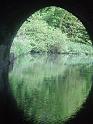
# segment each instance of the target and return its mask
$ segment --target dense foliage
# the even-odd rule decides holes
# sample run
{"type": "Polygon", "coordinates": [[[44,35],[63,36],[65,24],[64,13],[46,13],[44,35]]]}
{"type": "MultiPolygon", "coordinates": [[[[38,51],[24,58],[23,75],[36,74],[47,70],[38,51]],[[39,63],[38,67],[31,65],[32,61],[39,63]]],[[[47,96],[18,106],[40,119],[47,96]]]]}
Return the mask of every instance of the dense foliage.
{"type": "Polygon", "coordinates": [[[47,7],[45,8],[40,10],[30,16],[24,23],[21,27],[16,36],[14,40],[13,44],[11,48],[11,51],[15,52],[17,55],[28,51],[37,52],[62,53],[85,53],[89,54],[93,53],[92,47],[91,46],[91,42],[85,28],[81,22],[77,18],[67,11],[63,9],[56,7],[47,7]],[[83,46],[82,48],[82,44],[83,42],[83,46]],[[83,48],[84,46],[84,50],[83,48]]]}

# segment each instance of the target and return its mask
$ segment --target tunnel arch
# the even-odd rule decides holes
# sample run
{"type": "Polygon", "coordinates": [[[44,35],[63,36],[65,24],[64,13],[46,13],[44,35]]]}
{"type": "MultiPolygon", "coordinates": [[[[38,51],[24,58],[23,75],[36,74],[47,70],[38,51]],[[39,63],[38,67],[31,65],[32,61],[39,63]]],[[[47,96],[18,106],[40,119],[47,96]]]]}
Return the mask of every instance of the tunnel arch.
{"type": "MultiPolygon", "coordinates": [[[[75,16],[82,22],[90,36],[91,40],[93,39],[92,36],[93,38],[92,34],[93,32],[91,28],[92,18],[90,18],[91,16],[91,11],[90,9],[88,13],[86,6],[83,3],[83,5],[80,3],[74,2],[70,2],[67,0],[62,2],[61,1],[51,2],[41,2],[41,4],[37,2],[37,5],[34,1],[32,4],[27,3],[29,4],[26,3],[25,5],[23,2],[22,6],[14,4],[14,6],[14,7],[9,8],[8,13],[4,14],[7,16],[3,18],[5,19],[6,17],[7,21],[7,24],[5,24],[9,26],[11,30],[9,31],[10,33],[12,29],[13,36],[13,38],[23,23],[29,16],[40,9],[50,6],[54,6],[62,8],[68,11],[69,12],[70,12],[75,16]]],[[[13,5],[9,5],[12,6],[13,6],[13,5]]]]}
{"type": "MultiPolygon", "coordinates": [[[[75,16],[79,18],[79,19],[84,25],[88,32],[92,41],[93,37],[93,30],[91,26],[92,26],[93,22],[92,14],[90,8],[89,9],[85,3],[85,5],[81,3],[74,2],[70,2],[67,0],[66,0],[62,2],[61,1],[61,0],[60,1],[52,2],[46,1],[48,2],[42,2],[40,3],[35,1],[30,4],[24,3],[22,4],[24,5],[21,5],[17,3],[12,3],[7,6],[6,4],[6,9],[1,13],[2,19],[0,22],[1,22],[1,28],[3,32],[4,33],[1,33],[0,37],[2,40],[0,44],[5,46],[2,51],[2,54],[3,58],[0,58],[1,61],[3,59],[7,61],[5,58],[7,58],[7,55],[8,57],[10,47],[17,32],[23,23],[31,14],[40,9],[48,6],[56,6],[62,8],[63,8],[68,11],[75,15],[75,16]]],[[[85,116],[81,114],[81,115],[83,118],[89,115],[87,114],[89,113],[90,115],[90,108],[89,110],[88,108],[88,112],[85,116]]],[[[91,92],[89,95],[88,101],[90,100],[91,102],[91,92]]],[[[78,123],[75,121],[70,122],[73,124],[74,124],[74,122],[78,123]]],[[[86,111],[87,109],[83,109],[86,111]]],[[[86,103],[85,106],[87,107],[86,103]]],[[[67,123],[69,123],[68,121],[67,123]]]]}

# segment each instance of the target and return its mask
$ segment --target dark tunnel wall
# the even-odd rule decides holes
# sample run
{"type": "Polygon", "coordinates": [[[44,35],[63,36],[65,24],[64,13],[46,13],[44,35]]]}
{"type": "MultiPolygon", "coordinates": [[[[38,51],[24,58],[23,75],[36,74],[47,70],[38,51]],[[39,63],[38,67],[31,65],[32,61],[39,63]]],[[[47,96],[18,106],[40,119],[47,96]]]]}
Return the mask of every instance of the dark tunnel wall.
{"type": "MultiPolygon", "coordinates": [[[[22,24],[31,14],[40,9],[48,6],[54,6],[52,5],[56,6],[61,7],[67,10],[72,13],[77,17],[79,18],[82,23],[83,23],[86,28],[86,29],[88,32],[91,39],[92,41],[93,37],[93,28],[92,30],[91,26],[93,22],[93,18],[91,8],[88,4],[87,2],[86,5],[84,1],[84,5],[82,2],[71,1],[71,2],[68,0],[60,1],[62,0],[57,1],[57,0],[54,2],[50,2],[50,0],[47,0],[47,2],[40,1],[36,2],[36,1],[30,3],[24,2],[22,2],[22,4],[15,2],[11,3],[7,3],[3,5],[1,3],[1,9],[0,18],[1,16],[0,22],[0,26],[1,30],[0,35],[0,44],[3,44],[4,46],[5,47],[6,45],[6,48],[3,49],[7,49],[8,54],[9,53],[9,49],[13,40],[14,37],[18,30],[22,24]],[[2,8],[4,5],[4,9],[2,8]]],[[[4,54],[2,53],[4,52],[0,53],[0,54],[4,54]]],[[[3,45],[1,48],[2,49],[3,45]]]]}
{"type": "Polygon", "coordinates": [[[61,7],[67,10],[72,13],[80,19],[86,28],[88,32],[91,39],[92,41],[93,39],[93,27],[92,29],[93,21],[92,5],[91,7],[92,3],[89,4],[89,2],[84,1],[84,3],[79,1],[77,2],[73,0],[71,1],[67,0],[61,1],[63,0],[54,0],[54,2],[49,1],[51,0],[43,1],[35,1],[35,0],[31,2],[23,2],[21,3],[13,1],[14,2],[8,2],[0,4],[0,45],[1,43],[0,50],[3,52],[0,52],[1,59],[0,57],[1,62],[3,59],[4,61],[8,59],[9,54],[9,50],[14,37],[16,34],[18,30],[24,21],[33,13],[38,10],[47,6],[51,6],[52,5],[61,7]]]}
{"type": "MultiPolygon", "coordinates": [[[[74,0],[71,1],[67,0],[54,0],[52,3],[52,0],[47,0],[46,2],[42,0],[40,1],[35,1],[35,0],[29,3],[28,1],[24,2],[22,1],[21,3],[13,1],[11,2],[1,3],[0,6],[0,106],[2,106],[2,109],[0,110],[0,114],[2,114],[2,116],[0,116],[0,120],[4,120],[2,124],[4,124],[5,119],[1,119],[4,117],[6,119],[8,114],[8,120],[10,124],[18,124],[19,122],[17,122],[22,119],[22,117],[16,118],[17,113],[13,115],[13,113],[17,110],[16,105],[10,103],[13,100],[15,99],[11,96],[10,95],[9,91],[8,76],[8,68],[6,68],[8,64],[9,54],[9,52],[13,39],[17,32],[20,27],[23,23],[31,14],[40,9],[49,6],[56,6],[61,7],[67,10],[72,13],[80,19],[86,28],[90,36],[91,40],[93,40],[93,16],[92,3],[89,3],[89,1],[80,2],[79,0],[77,2],[74,0]],[[11,119],[10,121],[10,118],[12,115],[15,120],[14,123],[11,119]],[[9,100],[9,104],[8,106],[8,102],[9,100]]],[[[81,110],[80,111],[75,118],[68,121],[67,123],[70,124],[77,124],[75,123],[82,124],[86,124],[93,123],[93,120],[91,115],[93,115],[93,110],[92,103],[93,105],[92,91],[89,96],[89,97],[84,105],[84,108],[81,110]],[[84,121],[85,119],[85,123],[84,121]]],[[[23,121],[20,121],[20,122],[20,124],[22,123],[23,124],[23,121]]],[[[31,124],[31,123],[32,122],[28,123],[31,124]]]]}
{"type": "Polygon", "coordinates": [[[24,3],[24,2],[21,4],[16,2],[10,3],[6,3],[6,5],[4,5],[4,9],[2,9],[0,15],[1,13],[0,17],[2,17],[0,21],[1,34],[2,42],[1,40],[0,44],[5,44],[10,43],[10,39],[7,43],[7,41],[11,36],[11,39],[15,36],[16,32],[22,24],[26,19],[27,18],[33,13],[38,10],[47,6],[58,6],[63,8],[67,10],[72,13],[80,19],[86,28],[92,40],[93,38],[93,28],[92,30],[91,26],[93,22],[93,18],[92,13],[90,6],[86,3],[86,5],[84,1],[84,4],[80,2],[75,2],[77,1],[73,2],[69,2],[69,0],[65,0],[63,1],[59,0],[55,2],[50,2],[50,0],[46,1],[48,2],[39,1],[41,2],[34,2],[36,1],[29,3],[24,3]],[[6,35],[7,39],[6,41],[5,37],[6,35]]]}

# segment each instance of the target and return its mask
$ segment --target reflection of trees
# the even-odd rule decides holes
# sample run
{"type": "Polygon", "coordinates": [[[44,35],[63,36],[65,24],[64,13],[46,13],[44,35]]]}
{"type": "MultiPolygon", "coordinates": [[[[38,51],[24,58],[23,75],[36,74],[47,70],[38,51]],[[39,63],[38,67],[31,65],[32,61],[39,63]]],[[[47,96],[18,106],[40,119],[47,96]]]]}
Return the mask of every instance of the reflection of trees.
{"type": "Polygon", "coordinates": [[[23,58],[21,62],[20,60],[20,64],[23,67],[19,66],[19,67],[21,67],[16,69],[16,66],[19,64],[15,65],[15,70],[10,74],[11,81],[11,85],[19,106],[25,110],[23,111],[27,114],[28,118],[32,117],[33,116],[37,122],[44,121],[44,120],[49,121],[49,124],[53,124],[53,121],[62,120],[67,117],[70,116],[77,111],[85,100],[87,96],[91,86],[91,79],[92,73],[89,73],[89,71],[92,71],[91,66],[85,65],[84,64],[80,65],[64,65],[64,61],[69,60],[65,57],[58,57],[54,63],[53,64],[54,57],[51,63],[51,56],[46,61],[45,57],[42,56],[41,58],[39,57],[40,60],[34,58],[32,62],[29,57],[28,62],[27,68],[23,66],[26,65],[27,58],[23,58]],[[20,77],[19,79],[17,78],[19,74],[20,72],[20,77]],[[21,64],[21,63],[23,63],[25,64],[21,64]]]}
{"type": "MultiPolygon", "coordinates": [[[[75,74],[76,70],[75,68],[73,69],[69,69],[65,72],[66,74],[66,75],[62,77],[62,75],[58,75],[58,77],[52,77],[49,79],[45,79],[42,88],[41,92],[42,90],[41,97],[43,93],[43,98],[41,99],[43,104],[42,112],[46,110],[47,110],[46,113],[51,113],[51,114],[54,118],[54,120],[60,119],[64,119],[62,118],[69,116],[73,113],[78,110],[81,105],[86,98],[86,97],[88,94],[90,88],[89,83],[91,80],[91,76],[87,75],[86,79],[82,79],[82,75],[81,78],[79,72],[76,73],[75,74]],[[44,99],[45,101],[47,105],[44,105],[44,99]],[[56,117],[59,116],[59,118],[56,117]],[[46,101],[47,99],[47,103],[46,101]]],[[[79,69],[77,70],[79,71],[79,69]]],[[[41,114],[40,112],[39,114],[41,114]]]]}

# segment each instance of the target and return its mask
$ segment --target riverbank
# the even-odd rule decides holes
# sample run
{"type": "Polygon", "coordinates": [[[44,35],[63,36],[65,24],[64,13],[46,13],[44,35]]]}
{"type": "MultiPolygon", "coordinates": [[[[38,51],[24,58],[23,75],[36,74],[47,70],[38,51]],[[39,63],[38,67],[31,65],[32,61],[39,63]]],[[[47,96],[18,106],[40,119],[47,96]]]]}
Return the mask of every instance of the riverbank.
{"type": "Polygon", "coordinates": [[[30,53],[34,54],[32,53],[39,53],[43,54],[41,53],[57,54],[67,54],[82,55],[93,55],[93,48],[91,44],[87,45],[88,44],[78,43],[66,41],[64,43],[60,43],[58,46],[58,44],[54,44],[49,46],[46,46],[44,43],[43,48],[41,44],[41,47],[37,46],[35,46],[33,47],[28,45],[28,42],[23,43],[25,42],[23,41],[22,43],[20,40],[16,40],[13,44],[11,48],[11,52],[12,52],[14,53],[16,57],[30,52],[30,53]]]}

